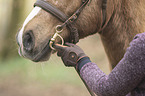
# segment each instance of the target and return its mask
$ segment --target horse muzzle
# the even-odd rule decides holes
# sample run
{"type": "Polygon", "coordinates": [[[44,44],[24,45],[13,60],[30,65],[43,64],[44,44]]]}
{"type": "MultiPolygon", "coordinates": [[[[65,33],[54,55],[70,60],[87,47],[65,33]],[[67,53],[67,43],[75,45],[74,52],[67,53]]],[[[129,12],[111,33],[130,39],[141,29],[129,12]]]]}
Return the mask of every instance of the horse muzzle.
{"type": "Polygon", "coordinates": [[[35,44],[35,37],[32,30],[30,30],[26,32],[25,31],[25,35],[24,33],[22,37],[21,34],[22,36],[21,32],[18,33],[16,37],[17,43],[19,47],[19,52],[18,50],[19,55],[23,57],[31,60],[35,62],[45,61],[49,60],[50,57],[53,51],[50,47],[49,44],[50,46],[49,42],[50,44],[50,38],[43,43],[39,44],[40,45],[35,44]]]}

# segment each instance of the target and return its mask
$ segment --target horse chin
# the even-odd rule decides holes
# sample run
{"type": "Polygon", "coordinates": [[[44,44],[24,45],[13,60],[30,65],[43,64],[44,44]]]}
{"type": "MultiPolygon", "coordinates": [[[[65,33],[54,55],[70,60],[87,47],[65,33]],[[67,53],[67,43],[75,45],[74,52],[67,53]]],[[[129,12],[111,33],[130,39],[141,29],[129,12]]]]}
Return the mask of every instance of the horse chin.
{"type": "Polygon", "coordinates": [[[38,52],[36,56],[35,54],[35,56],[32,60],[32,61],[37,62],[41,62],[48,61],[49,60],[51,55],[53,52],[53,51],[47,44],[40,52],[39,50],[39,54],[38,52]]]}
{"type": "Polygon", "coordinates": [[[18,50],[20,56],[24,57],[24,58],[32,60],[34,62],[41,62],[48,61],[50,58],[51,54],[55,53],[54,52],[49,46],[49,44],[46,44],[42,49],[38,50],[39,49],[35,49],[31,52],[28,52],[26,51],[22,48],[23,49],[19,48],[19,52],[18,50]]]}

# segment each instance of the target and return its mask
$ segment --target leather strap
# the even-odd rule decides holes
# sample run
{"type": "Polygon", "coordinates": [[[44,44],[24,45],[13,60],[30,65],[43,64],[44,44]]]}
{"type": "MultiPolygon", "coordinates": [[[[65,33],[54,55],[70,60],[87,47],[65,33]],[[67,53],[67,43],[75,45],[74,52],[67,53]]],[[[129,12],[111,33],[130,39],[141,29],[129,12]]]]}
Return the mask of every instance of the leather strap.
{"type": "Polygon", "coordinates": [[[105,24],[106,20],[106,12],[107,4],[107,0],[103,0],[102,3],[102,9],[103,19],[102,28],[105,24]]]}
{"type": "Polygon", "coordinates": [[[79,9],[75,12],[74,13],[71,17],[68,18],[63,12],[54,6],[52,5],[48,2],[41,0],[37,0],[34,5],[34,6],[38,6],[42,8],[44,10],[50,13],[56,17],[61,21],[63,22],[62,27],[62,29],[65,25],[66,26],[69,28],[70,32],[70,38],[69,42],[72,43],[77,44],[75,43],[79,42],[79,36],[78,32],[79,33],[77,28],[74,26],[74,22],[78,17],[83,9],[89,1],[90,0],[83,0],[82,3],[82,4],[79,9]]]}
{"type": "Polygon", "coordinates": [[[34,3],[34,7],[37,6],[41,7],[42,9],[50,13],[56,17],[63,22],[65,22],[68,18],[64,13],[54,6],[52,5],[48,2],[42,0],[38,0],[34,3]]]}
{"type": "Polygon", "coordinates": [[[102,24],[101,29],[97,32],[100,34],[102,34],[104,27],[105,29],[106,23],[106,13],[107,15],[106,11],[107,5],[107,0],[103,0],[102,3],[102,13],[103,17],[102,20],[102,24]]]}

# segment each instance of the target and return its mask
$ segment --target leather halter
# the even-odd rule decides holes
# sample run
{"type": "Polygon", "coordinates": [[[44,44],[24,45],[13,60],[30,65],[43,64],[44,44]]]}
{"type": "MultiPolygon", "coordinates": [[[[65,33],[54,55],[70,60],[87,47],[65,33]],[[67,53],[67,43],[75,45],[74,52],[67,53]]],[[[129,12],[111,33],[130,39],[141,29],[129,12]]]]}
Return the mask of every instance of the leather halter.
{"type": "Polygon", "coordinates": [[[37,0],[34,5],[34,6],[38,6],[42,8],[44,10],[50,13],[56,17],[61,21],[64,23],[60,26],[58,27],[61,29],[63,29],[64,26],[67,26],[69,28],[70,32],[70,38],[69,42],[76,44],[78,41],[79,43],[79,38],[78,29],[74,26],[74,22],[78,17],[83,9],[89,1],[90,0],[82,0],[82,3],[79,9],[75,12],[74,13],[71,17],[67,18],[69,17],[67,16],[60,10],[54,6],[52,5],[48,2],[41,0],[37,0]]]}
{"type": "MultiPolygon", "coordinates": [[[[64,26],[67,26],[68,27],[70,31],[70,35],[69,42],[72,43],[77,44],[75,43],[79,42],[79,37],[78,30],[74,25],[74,21],[77,20],[80,14],[83,9],[88,3],[90,0],[82,0],[82,3],[79,9],[74,12],[72,16],[69,17],[67,16],[60,10],[48,2],[46,1],[41,0],[37,0],[34,5],[34,6],[38,6],[42,8],[44,10],[50,13],[56,17],[61,21],[64,23],[58,27],[60,28],[58,29],[63,29],[64,26]]],[[[105,24],[106,20],[106,12],[107,0],[103,0],[102,3],[102,9],[103,19],[102,28],[105,24]]]]}
{"type": "Polygon", "coordinates": [[[106,10],[107,4],[107,0],[103,0],[102,3],[102,10],[103,20],[102,27],[105,25],[106,21],[106,10]]]}

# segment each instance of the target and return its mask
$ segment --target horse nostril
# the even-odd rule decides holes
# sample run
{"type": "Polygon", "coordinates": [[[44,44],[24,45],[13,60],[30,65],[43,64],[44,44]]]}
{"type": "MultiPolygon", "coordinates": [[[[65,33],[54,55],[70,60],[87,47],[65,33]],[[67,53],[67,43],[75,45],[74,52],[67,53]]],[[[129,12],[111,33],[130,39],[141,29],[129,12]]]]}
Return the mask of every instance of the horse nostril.
{"type": "Polygon", "coordinates": [[[23,45],[25,50],[29,52],[33,50],[34,44],[34,36],[32,32],[32,30],[29,30],[25,35],[24,33],[23,40],[23,45]]]}

